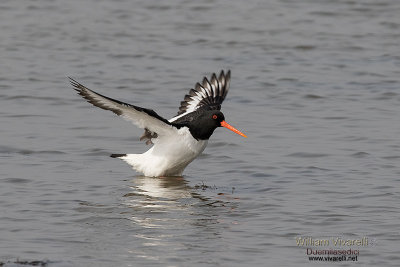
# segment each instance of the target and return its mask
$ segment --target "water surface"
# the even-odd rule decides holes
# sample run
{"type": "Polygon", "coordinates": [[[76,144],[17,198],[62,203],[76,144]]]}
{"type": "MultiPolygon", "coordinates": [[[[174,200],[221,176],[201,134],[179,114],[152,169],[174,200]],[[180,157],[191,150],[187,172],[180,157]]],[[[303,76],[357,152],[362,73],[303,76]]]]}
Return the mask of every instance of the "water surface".
{"type": "Polygon", "coordinates": [[[0,171],[0,262],[6,266],[33,265],[35,261],[54,266],[309,266],[306,248],[319,249],[315,246],[297,246],[298,237],[359,239],[366,236],[370,241],[369,246],[349,247],[360,250],[357,261],[341,262],[341,266],[364,265],[397,266],[399,261],[399,224],[400,130],[399,55],[400,3],[394,0],[372,1],[249,1],[173,1],[158,3],[147,1],[2,1],[0,5],[0,51],[2,61],[0,75],[1,116],[0,171]],[[123,162],[109,157],[111,153],[140,153],[149,148],[138,140],[143,132],[109,112],[95,108],[75,94],[66,77],[71,76],[94,90],[126,102],[153,109],[168,119],[176,114],[180,102],[189,89],[204,76],[222,69],[232,69],[231,90],[222,108],[227,121],[250,136],[245,139],[223,129],[217,129],[204,153],[187,168],[183,177],[163,179],[142,177],[123,162]]]}

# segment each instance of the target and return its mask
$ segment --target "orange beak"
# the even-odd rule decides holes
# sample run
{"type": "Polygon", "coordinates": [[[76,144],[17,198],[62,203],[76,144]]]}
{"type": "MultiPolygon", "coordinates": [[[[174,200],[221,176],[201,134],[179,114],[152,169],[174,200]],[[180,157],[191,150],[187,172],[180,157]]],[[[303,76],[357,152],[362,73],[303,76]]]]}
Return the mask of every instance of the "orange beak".
{"type": "Polygon", "coordinates": [[[247,136],[232,126],[227,123],[228,122],[222,121],[221,124],[221,126],[226,128],[236,133],[237,134],[247,138],[247,136]]]}

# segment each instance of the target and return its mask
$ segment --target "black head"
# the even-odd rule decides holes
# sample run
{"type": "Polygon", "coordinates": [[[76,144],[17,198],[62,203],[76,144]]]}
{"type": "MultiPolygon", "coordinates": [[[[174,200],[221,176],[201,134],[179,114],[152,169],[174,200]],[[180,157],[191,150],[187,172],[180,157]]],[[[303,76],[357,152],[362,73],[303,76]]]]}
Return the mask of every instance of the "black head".
{"type": "Polygon", "coordinates": [[[247,136],[226,122],[223,113],[218,110],[209,110],[205,111],[200,111],[189,116],[181,126],[187,126],[189,129],[193,137],[198,140],[208,140],[214,131],[218,127],[224,127],[244,137],[248,137],[247,136]]]}
{"type": "Polygon", "coordinates": [[[199,113],[197,117],[193,118],[194,119],[186,124],[195,139],[202,140],[208,140],[213,133],[216,128],[222,126],[221,123],[225,120],[223,113],[217,110],[211,110],[199,113]]]}

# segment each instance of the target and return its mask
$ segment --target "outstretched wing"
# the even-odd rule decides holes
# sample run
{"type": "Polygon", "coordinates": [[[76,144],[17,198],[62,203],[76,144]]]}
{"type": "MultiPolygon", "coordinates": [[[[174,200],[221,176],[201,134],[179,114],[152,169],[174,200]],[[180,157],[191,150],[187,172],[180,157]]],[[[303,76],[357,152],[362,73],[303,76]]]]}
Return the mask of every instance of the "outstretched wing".
{"type": "Polygon", "coordinates": [[[140,128],[145,129],[155,135],[153,138],[159,135],[165,135],[174,134],[176,129],[172,124],[152,110],[136,106],[119,101],[105,96],[95,92],[89,89],[73,79],[69,78],[71,84],[78,93],[90,103],[100,108],[111,111],[125,119],[131,122],[140,128]]]}
{"type": "Polygon", "coordinates": [[[209,109],[221,110],[221,105],[227,94],[229,89],[230,75],[230,70],[228,70],[226,74],[222,70],[218,78],[214,72],[209,81],[205,76],[201,84],[198,82],[193,90],[192,88],[181,103],[178,114],[173,118],[168,121],[173,122],[182,117],[198,109],[203,107],[209,109]]]}

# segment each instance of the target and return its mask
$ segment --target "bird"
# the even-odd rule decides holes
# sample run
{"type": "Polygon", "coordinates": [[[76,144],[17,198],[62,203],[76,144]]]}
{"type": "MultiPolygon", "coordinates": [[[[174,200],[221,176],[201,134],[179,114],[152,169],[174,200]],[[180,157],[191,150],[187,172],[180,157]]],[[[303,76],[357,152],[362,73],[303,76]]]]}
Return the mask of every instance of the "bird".
{"type": "Polygon", "coordinates": [[[137,126],[145,131],[140,140],[145,140],[147,145],[152,145],[150,149],[141,154],[111,154],[110,157],[120,159],[131,165],[133,169],[147,177],[159,177],[182,176],[184,169],[197,157],[204,151],[211,136],[216,128],[224,127],[246,138],[246,135],[226,122],[224,115],[221,111],[221,105],[229,90],[231,73],[229,69],[226,73],[222,70],[218,76],[214,72],[209,80],[205,77],[193,87],[181,102],[177,115],[168,120],[160,116],[153,110],[122,102],[105,96],[86,87],[72,78],[68,77],[73,88],[88,102],[95,106],[112,112],[137,126]]]}

